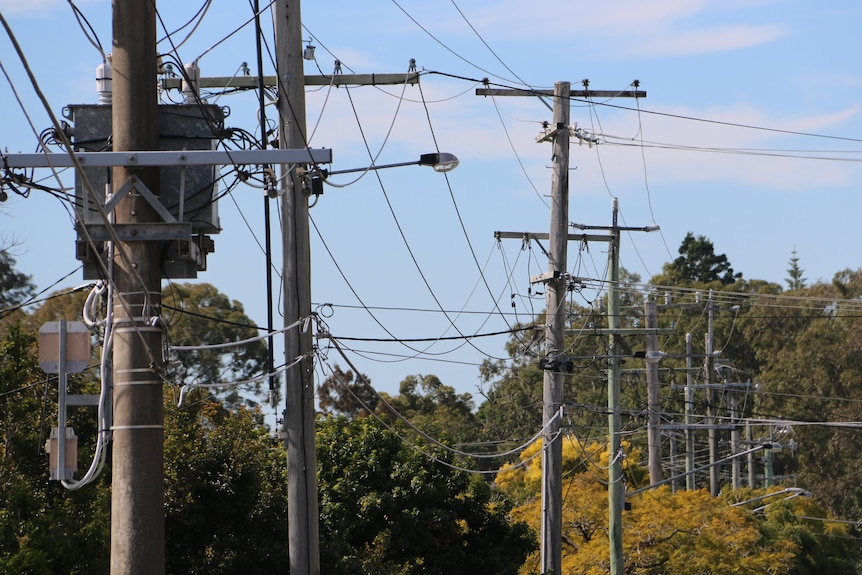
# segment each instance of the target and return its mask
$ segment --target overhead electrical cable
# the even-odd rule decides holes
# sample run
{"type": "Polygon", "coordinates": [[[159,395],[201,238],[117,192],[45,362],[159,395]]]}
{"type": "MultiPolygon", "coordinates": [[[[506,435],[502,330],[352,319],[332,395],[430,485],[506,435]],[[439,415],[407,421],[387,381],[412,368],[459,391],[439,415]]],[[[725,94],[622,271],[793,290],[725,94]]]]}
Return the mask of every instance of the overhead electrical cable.
{"type": "MultiPolygon", "coordinates": [[[[611,191],[602,159],[599,145],[593,145],[593,136],[589,134],[588,139],[590,147],[595,149],[595,156],[599,167],[603,182],[608,193],[613,198],[617,198],[611,191]]],[[[590,117],[591,124],[593,129],[593,134],[604,132],[598,112],[592,98],[588,97],[590,117]],[[598,129],[595,128],[598,123],[598,129]]],[[[648,276],[653,275],[648,268],[633,237],[632,231],[627,232],[636,254],[648,276]]],[[[650,194],[647,187],[648,198],[653,224],[657,225],[655,221],[655,217],[652,211],[650,194]]],[[[625,226],[627,223],[622,209],[619,209],[619,215],[625,226]]],[[[662,234],[662,239],[667,250],[667,244],[662,234]]],[[[586,79],[583,83],[587,84],[586,79]]],[[[661,233],[660,227],[658,230],[661,233]]],[[[634,99],[639,100],[639,98],[634,99]]]]}
{"type": "MultiPolygon", "coordinates": [[[[414,347],[402,341],[387,327],[383,323],[372,310],[372,308],[366,305],[363,299],[347,277],[343,269],[334,256],[316,223],[311,215],[309,215],[309,220],[324,248],[344,281],[346,285],[360,305],[378,326],[396,342],[413,352],[415,355],[410,357],[418,357],[425,354],[432,355],[446,355],[448,352],[433,353],[429,352],[427,347],[424,351],[414,347]]],[[[411,358],[404,358],[406,360],[411,358]]]]}
{"type": "Polygon", "coordinates": [[[209,9],[212,4],[212,0],[205,0],[204,3],[192,17],[190,20],[172,32],[166,34],[164,37],[157,41],[158,44],[166,40],[170,40],[172,47],[172,51],[175,52],[187,42],[195,33],[203,21],[209,9]],[[192,24],[192,28],[186,36],[180,41],[176,43],[172,42],[172,37],[192,24]]]}
{"type": "Polygon", "coordinates": [[[77,22],[85,36],[92,46],[98,50],[103,62],[107,62],[108,59],[101,42],[95,30],[81,10],[76,6],[73,0],[67,0],[67,2],[72,9],[77,22]]]}
{"type": "Polygon", "coordinates": [[[333,187],[344,188],[354,184],[363,178],[371,171],[376,171],[377,165],[377,161],[385,148],[391,136],[404,100],[403,96],[406,91],[407,85],[406,80],[402,85],[402,93],[395,110],[385,136],[376,154],[372,154],[371,150],[365,137],[355,104],[353,101],[349,88],[345,89],[352,108],[370,160],[369,166],[351,181],[345,184],[337,184],[330,182],[328,179],[324,181],[333,187]]]}
{"type": "Polygon", "coordinates": [[[457,58],[469,65],[484,73],[502,80],[510,81],[509,79],[503,78],[491,72],[472,62],[451,48],[438,38],[429,30],[424,26],[401,5],[395,0],[390,1],[402,12],[418,27],[427,35],[438,44],[457,58]]]}
{"type": "MultiPolygon", "coordinates": [[[[525,81],[505,63],[486,41],[471,22],[469,20],[455,1],[456,0],[450,0],[452,4],[465,22],[481,42],[501,65],[518,80],[525,86],[529,84],[525,81]]],[[[542,97],[540,99],[545,106],[550,110],[554,108],[547,102],[546,98],[542,97]]]]}
{"type": "MultiPolygon", "coordinates": [[[[728,127],[757,131],[838,141],[862,143],[862,138],[855,138],[769,127],[728,121],[724,121],[646,109],[639,106],[635,108],[627,106],[614,104],[607,102],[592,102],[588,99],[577,97],[569,97],[571,101],[580,102],[593,105],[657,116],[728,127]]],[[[493,83],[480,79],[437,71],[428,71],[429,74],[435,74],[470,82],[486,82],[490,86],[506,89],[517,89],[528,93],[532,91],[540,95],[537,87],[530,88],[514,87],[505,84],[493,83]]]]}
{"type": "MultiPolygon", "coordinates": [[[[381,191],[400,236],[414,266],[427,289],[429,294],[441,310],[445,310],[445,308],[434,291],[426,274],[421,267],[401,225],[382,180],[378,170],[374,170],[381,191]]],[[[366,150],[370,158],[372,154],[360,120],[359,121],[358,112],[352,98],[349,88],[347,92],[366,150]]],[[[459,335],[464,336],[463,332],[457,326],[451,316],[444,311],[444,315],[449,323],[459,335]]],[[[481,354],[493,359],[500,359],[494,357],[477,347],[468,339],[467,343],[481,354]]],[[[426,353],[430,346],[422,353],[426,353]]]]}
{"type": "Polygon", "coordinates": [[[250,18],[241,23],[241,24],[209,47],[196,58],[192,61],[198,61],[208,54],[220,45],[232,37],[254,21],[259,15],[267,11],[275,2],[275,0],[271,0],[262,8],[250,18]]]}
{"type": "Polygon", "coordinates": [[[19,303],[5,308],[0,309],[0,321],[13,312],[33,305],[75,293],[92,287],[93,283],[88,283],[77,286],[49,296],[41,299],[40,296],[64,281],[83,268],[79,266],[68,273],[34,295],[19,303]]]}
{"type": "MultiPolygon", "coordinates": [[[[452,187],[448,174],[444,173],[445,178],[450,199],[452,204],[463,235],[478,273],[479,280],[485,288],[499,317],[501,317],[510,330],[513,328],[499,306],[499,300],[503,294],[496,296],[493,292],[484,271],[484,267],[480,264],[468,232],[452,187]]],[[[424,97],[424,92],[420,84],[419,89],[422,99],[429,130],[431,134],[437,153],[439,153],[439,145],[435,131],[431,120],[430,111],[424,97]]],[[[482,329],[487,322],[491,317],[490,313],[477,329],[482,329]]],[[[456,321],[460,315],[460,313],[454,317],[456,321]]],[[[463,308],[466,308],[467,303],[466,301],[463,308]]],[[[454,320],[452,320],[453,327],[455,327],[454,320]]]]}
{"type": "MultiPolygon", "coordinates": [[[[92,199],[100,218],[105,225],[113,244],[121,244],[110,219],[105,212],[96,194],[88,180],[80,162],[38,82],[18,41],[1,10],[0,21],[24,68],[33,89],[42,104],[67,152],[75,165],[76,174],[80,175],[88,195],[92,199]]],[[[131,265],[128,256],[123,249],[119,249],[119,256],[137,284],[141,287],[144,298],[144,312],[149,313],[156,310],[151,310],[150,295],[148,288],[135,267],[131,265]]],[[[152,365],[158,365],[155,355],[141,332],[137,323],[133,323],[132,328],[137,336],[141,341],[143,348],[149,357],[152,365]]],[[[135,317],[128,302],[121,294],[117,294],[117,299],[129,317],[135,317]]],[[[109,265],[100,257],[96,261],[107,278],[113,282],[108,270],[109,265]]],[[[81,229],[89,245],[94,248],[95,244],[86,227],[82,225],[81,229]]]]}
{"type": "Polygon", "coordinates": [[[550,206],[540,192],[530,176],[513,142],[500,110],[497,100],[497,98],[492,96],[491,99],[500,122],[505,134],[508,143],[515,156],[521,170],[534,192],[539,199],[545,206],[546,208],[550,209],[550,206]]]}
{"type": "MultiPolygon", "coordinates": [[[[635,102],[637,109],[638,128],[637,135],[639,139],[644,180],[644,184],[647,195],[648,206],[653,225],[658,226],[652,204],[652,195],[649,180],[645,151],[643,147],[644,137],[644,132],[640,106],[640,99],[636,97],[635,102]]],[[[674,258],[668,245],[667,240],[662,230],[659,228],[659,233],[670,261],[673,261],[674,258]]]]}
{"type": "MultiPolygon", "coordinates": [[[[473,453],[455,449],[448,445],[439,441],[417,427],[400,413],[386,398],[379,394],[376,390],[360,371],[356,368],[338,344],[337,338],[331,338],[330,340],[336,350],[342,357],[356,376],[393,415],[431,444],[453,454],[474,459],[496,459],[520,453],[540,438],[556,419],[562,417],[562,410],[558,411],[545,426],[541,429],[530,439],[520,446],[502,453],[473,453]]],[[[373,414],[373,410],[368,411],[373,414]]]]}
{"type": "MultiPolygon", "coordinates": [[[[0,69],[5,77],[22,113],[27,121],[33,133],[39,138],[39,134],[25,105],[15,85],[2,62],[0,60],[0,69]]],[[[67,202],[72,202],[68,193],[60,177],[58,170],[53,166],[49,159],[48,164],[53,176],[61,187],[58,190],[62,197],[67,202]]],[[[74,211],[69,209],[67,205],[63,204],[73,224],[75,221],[74,211]]],[[[47,151],[42,148],[42,152],[47,155],[47,151]]]]}
{"type": "Polygon", "coordinates": [[[285,332],[301,327],[305,330],[310,318],[305,318],[299,320],[288,326],[262,334],[241,340],[211,344],[191,345],[170,345],[169,349],[173,351],[198,351],[219,349],[223,349],[241,346],[260,341],[285,332]]]}

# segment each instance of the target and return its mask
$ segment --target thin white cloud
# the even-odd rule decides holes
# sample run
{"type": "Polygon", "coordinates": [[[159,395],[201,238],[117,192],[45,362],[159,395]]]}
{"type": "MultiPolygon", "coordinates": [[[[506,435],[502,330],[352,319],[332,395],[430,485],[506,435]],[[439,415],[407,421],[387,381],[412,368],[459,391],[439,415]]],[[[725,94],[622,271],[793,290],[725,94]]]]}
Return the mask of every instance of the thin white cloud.
{"type": "MultiPolygon", "coordinates": [[[[857,163],[811,159],[817,157],[854,158],[853,154],[827,153],[817,154],[802,150],[829,150],[853,148],[841,144],[787,134],[729,126],[713,123],[699,123],[658,116],[645,116],[643,120],[645,141],[690,147],[690,150],[653,148],[645,150],[652,182],[664,184],[724,182],[731,186],[749,186],[766,190],[801,192],[828,187],[847,187],[859,179],[857,163]],[[694,148],[711,148],[724,151],[695,151],[694,148]]],[[[765,111],[743,105],[699,110],[675,109],[666,112],[682,116],[708,118],[716,121],[745,125],[771,127],[794,132],[826,133],[859,115],[860,107],[856,106],[829,114],[795,117],[777,117],[765,111]]],[[[636,181],[643,176],[641,163],[636,160],[638,150],[625,150],[615,153],[607,150],[608,163],[619,180],[636,181]]]]}
{"type": "Polygon", "coordinates": [[[474,24],[481,30],[504,30],[507,38],[544,38],[551,42],[560,35],[567,34],[589,46],[595,55],[616,58],[629,58],[660,57],[724,52],[766,44],[787,35],[789,31],[785,26],[772,22],[753,24],[747,21],[751,18],[750,9],[761,5],[729,5],[711,0],[664,0],[660,2],[644,2],[640,0],[616,0],[575,6],[570,1],[550,0],[536,0],[528,13],[524,13],[522,3],[509,2],[481,11],[468,12],[468,17],[475,13],[474,24]]]}
{"type": "Polygon", "coordinates": [[[38,16],[45,15],[50,11],[61,7],[67,3],[62,0],[29,0],[25,1],[17,0],[0,0],[0,11],[6,14],[25,15],[34,15],[38,16]]]}
{"type": "Polygon", "coordinates": [[[652,57],[687,55],[685,56],[725,52],[767,44],[785,36],[788,32],[785,27],[778,25],[751,26],[747,25],[731,26],[680,31],[670,30],[653,35],[647,40],[637,45],[636,54],[626,50],[627,56],[652,57]]]}

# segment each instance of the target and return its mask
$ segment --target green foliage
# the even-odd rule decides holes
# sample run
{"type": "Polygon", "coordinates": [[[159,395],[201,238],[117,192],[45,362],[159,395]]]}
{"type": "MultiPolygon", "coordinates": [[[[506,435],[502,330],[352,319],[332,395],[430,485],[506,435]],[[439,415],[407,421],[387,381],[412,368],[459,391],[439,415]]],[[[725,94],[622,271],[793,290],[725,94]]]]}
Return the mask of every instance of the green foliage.
{"type": "Polygon", "coordinates": [[[30,276],[24,274],[15,270],[15,261],[8,249],[0,249],[0,310],[4,309],[19,303],[31,296],[35,291],[35,287],[30,276]]]}
{"type": "Polygon", "coordinates": [[[50,295],[48,299],[36,308],[31,310],[27,315],[22,317],[22,323],[31,333],[38,333],[43,323],[57,321],[64,319],[70,322],[82,320],[84,303],[87,297],[87,290],[83,290],[61,295],[55,293],[50,295]]]}
{"type": "MultiPolygon", "coordinates": [[[[241,303],[230,299],[211,285],[205,283],[187,284],[171,284],[162,297],[166,320],[169,326],[170,343],[179,346],[193,346],[238,341],[257,336],[258,331],[245,313],[241,303]]],[[[241,381],[266,373],[266,343],[262,340],[237,347],[192,351],[178,351],[171,355],[178,363],[171,363],[168,368],[168,379],[176,384],[189,383],[211,384],[224,382],[241,381]]],[[[242,386],[217,394],[230,407],[255,404],[249,398],[249,394],[262,397],[262,382],[242,386]]]]}
{"type": "MultiPolygon", "coordinates": [[[[410,375],[401,382],[398,396],[387,399],[389,404],[399,413],[424,432],[436,437],[445,436],[455,442],[467,442],[473,440],[476,436],[475,420],[472,399],[469,393],[457,394],[452,386],[444,385],[436,375],[410,375]]],[[[389,418],[393,423],[397,423],[389,413],[389,418]]]]}
{"type": "MultiPolygon", "coordinates": [[[[752,575],[785,573],[793,563],[797,546],[785,538],[768,539],[746,510],[735,508],[701,490],[673,494],[666,486],[634,496],[631,510],[623,514],[623,540],[624,572],[631,575],[738,573],[752,575]]],[[[609,562],[607,470],[609,455],[604,444],[584,444],[569,436],[563,442],[564,490],[566,496],[563,503],[563,572],[569,574],[597,575],[607,572],[609,562]]],[[[521,504],[512,511],[513,516],[537,527],[541,514],[541,465],[538,459],[531,459],[542,446],[535,445],[521,454],[521,467],[509,467],[499,474],[496,483],[501,490],[518,498],[521,504]]],[[[645,479],[646,471],[631,462],[640,459],[637,449],[625,444],[624,472],[628,482],[636,484],[645,479]]],[[[534,553],[521,570],[524,575],[537,572],[539,559],[534,553]]]]}
{"type": "MultiPolygon", "coordinates": [[[[323,563],[325,573],[468,573],[485,572],[514,573],[536,542],[526,526],[507,520],[508,505],[494,500],[486,483],[418,454],[368,417],[353,424],[337,419],[322,425],[319,443],[323,563]]],[[[178,408],[173,393],[165,394],[165,512],[167,573],[211,574],[284,572],[287,567],[287,484],[284,447],[269,434],[259,412],[245,408],[229,409],[202,390],[191,390],[178,408]]],[[[0,342],[0,423],[3,434],[0,477],[0,575],[58,573],[91,574],[108,573],[110,516],[110,474],[108,468],[95,483],[73,493],[47,480],[47,458],[41,448],[47,430],[41,423],[45,395],[44,376],[38,371],[35,339],[17,324],[7,326],[0,342]]],[[[464,407],[441,385],[432,385],[436,402],[464,407]]],[[[82,428],[93,415],[82,409],[75,416],[82,428]]],[[[436,457],[452,462],[448,455],[439,452],[436,457]]],[[[422,400],[427,394],[418,394],[410,400],[422,400]]],[[[45,414],[56,408],[48,404],[45,414]]]]}
{"type": "MultiPolygon", "coordinates": [[[[47,380],[39,369],[35,337],[17,324],[7,325],[0,341],[0,427],[3,433],[1,449],[0,483],[0,574],[35,573],[65,573],[76,574],[107,573],[108,549],[108,515],[110,495],[103,479],[90,489],[69,493],[55,482],[48,481],[47,455],[42,450],[50,423],[43,418],[56,412],[55,405],[45,405],[47,380]]],[[[70,423],[83,422],[74,413],[70,423]]],[[[86,443],[81,455],[87,457],[86,443]]]]}
{"type": "Polygon", "coordinates": [[[417,434],[411,430],[412,426],[433,437],[443,437],[459,443],[470,442],[479,437],[471,396],[467,393],[457,394],[454,388],[444,384],[434,375],[409,375],[401,383],[398,395],[379,394],[373,389],[367,376],[355,377],[352,371],[344,371],[336,365],[332,373],[318,389],[320,411],[327,415],[341,415],[350,419],[374,415],[386,421],[404,435],[415,438],[417,434]]]}
{"type": "Polygon", "coordinates": [[[787,541],[794,545],[794,557],[788,575],[813,575],[823,573],[838,575],[856,575],[855,561],[859,559],[859,550],[846,524],[836,520],[823,507],[812,498],[789,493],[783,488],[776,487],[768,490],[739,489],[722,493],[722,499],[752,512],[756,525],[767,541],[776,542],[787,541]]]}
{"type": "Polygon", "coordinates": [[[789,261],[790,268],[787,269],[788,277],[785,281],[788,285],[788,289],[793,290],[798,290],[806,287],[807,278],[803,277],[804,270],[799,267],[799,259],[797,256],[797,251],[793,249],[792,256],[789,261]]]}
{"type": "Polygon", "coordinates": [[[369,385],[367,376],[355,377],[352,371],[344,371],[336,364],[332,374],[325,379],[318,389],[318,403],[320,411],[325,414],[342,415],[352,418],[367,416],[378,411],[380,401],[379,397],[369,385]]]}
{"type": "MultiPolygon", "coordinates": [[[[517,445],[536,434],[542,426],[543,385],[545,372],[540,363],[545,354],[545,339],[544,335],[545,315],[541,313],[533,324],[533,329],[523,329],[530,326],[517,325],[507,344],[507,351],[511,359],[506,362],[485,362],[481,370],[483,381],[482,393],[485,399],[477,411],[477,419],[482,423],[484,438],[489,441],[507,440],[517,445]]],[[[558,368],[565,373],[564,400],[570,407],[568,414],[574,427],[593,431],[607,427],[607,375],[609,344],[608,335],[597,335],[594,330],[607,327],[607,317],[597,300],[593,306],[583,306],[569,303],[566,308],[565,328],[570,332],[565,338],[564,352],[568,362],[558,368]]],[[[620,323],[623,328],[636,327],[641,321],[639,309],[642,304],[640,297],[632,287],[640,278],[621,269],[621,290],[624,294],[620,323]]],[[[641,375],[627,374],[624,383],[624,408],[637,408],[643,383],[641,375]]],[[[625,360],[643,346],[642,339],[622,338],[620,342],[620,352],[625,360]]]]}
{"type": "Polygon", "coordinates": [[[741,273],[734,274],[733,270],[725,254],[716,254],[714,246],[705,236],[695,236],[692,232],[688,232],[682,242],[679,249],[680,256],[672,262],[664,264],[662,275],[654,278],[651,283],[658,285],[672,285],[676,286],[698,284],[707,284],[718,282],[723,285],[731,284],[743,277],[741,273]]]}
{"type": "Polygon", "coordinates": [[[214,574],[284,572],[287,567],[287,483],[284,450],[263,426],[260,413],[244,408],[231,411],[199,389],[186,394],[181,407],[166,401],[165,473],[166,553],[167,573],[214,574]]]}
{"type": "Polygon", "coordinates": [[[482,573],[514,574],[526,556],[535,547],[535,540],[524,524],[510,522],[507,518],[508,507],[502,502],[491,502],[489,489],[480,481],[471,481],[466,473],[445,465],[451,462],[451,456],[438,450],[432,459],[414,450],[372,418],[355,419],[328,418],[320,422],[317,445],[321,532],[321,572],[330,574],[379,573],[465,574],[482,573]]]}
{"type": "MultiPolygon", "coordinates": [[[[862,376],[862,319],[853,314],[841,313],[835,305],[843,299],[857,298],[862,292],[862,270],[846,270],[836,275],[831,285],[817,284],[800,292],[806,296],[818,298],[821,307],[777,309],[751,327],[751,331],[761,334],[757,342],[762,359],[760,377],[762,394],[757,395],[757,412],[775,414],[785,419],[824,422],[859,421],[862,416],[862,391],[858,384],[862,376]]],[[[783,442],[793,439],[798,446],[795,453],[779,452],[776,473],[795,474],[797,481],[808,489],[834,514],[845,517],[858,517],[862,510],[862,468],[857,464],[862,455],[862,445],[858,440],[858,431],[848,426],[789,426],[790,435],[783,442]]]]}

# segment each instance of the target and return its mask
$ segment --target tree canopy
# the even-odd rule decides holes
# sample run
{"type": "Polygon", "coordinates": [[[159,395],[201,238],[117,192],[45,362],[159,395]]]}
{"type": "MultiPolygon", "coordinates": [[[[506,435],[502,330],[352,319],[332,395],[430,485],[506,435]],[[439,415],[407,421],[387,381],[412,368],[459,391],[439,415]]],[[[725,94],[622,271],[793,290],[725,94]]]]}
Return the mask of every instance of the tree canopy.
{"type": "Polygon", "coordinates": [[[508,519],[509,507],[502,501],[492,501],[490,489],[481,479],[471,480],[468,474],[454,468],[451,455],[439,449],[423,448],[423,453],[406,444],[396,435],[386,430],[375,418],[329,418],[321,422],[318,437],[318,478],[320,494],[321,572],[335,575],[361,573],[390,574],[402,573],[449,574],[497,573],[514,575],[525,558],[536,546],[535,538],[525,524],[508,519]]]}
{"type": "Polygon", "coordinates": [[[725,254],[716,254],[714,244],[705,236],[701,235],[695,236],[692,232],[688,232],[682,242],[678,250],[680,255],[672,262],[664,264],[662,275],[653,279],[652,283],[660,285],[678,285],[707,284],[715,282],[719,282],[724,285],[731,284],[743,276],[740,272],[735,274],[725,254]]]}
{"type": "MultiPolygon", "coordinates": [[[[752,509],[765,503],[758,498],[766,492],[742,490],[721,498],[714,497],[704,490],[672,492],[669,487],[664,486],[630,497],[631,509],[623,513],[623,536],[624,572],[630,575],[651,575],[661,573],[700,575],[720,573],[756,574],[851,573],[854,554],[845,525],[818,521],[828,515],[813,500],[802,498],[784,501],[768,506],[766,514],[756,515],[752,509]],[[731,506],[749,499],[759,502],[748,506],[731,506]]],[[[595,575],[607,572],[609,563],[607,470],[609,459],[605,444],[584,444],[570,436],[563,438],[564,493],[563,522],[563,573],[595,575]]],[[[542,446],[538,443],[521,454],[520,465],[505,467],[496,480],[497,487],[520,503],[512,512],[512,516],[538,526],[540,514],[541,472],[539,458],[533,459],[542,446]]],[[[639,457],[637,447],[625,443],[624,475],[627,482],[636,484],[645,478],[646,470],[635,464],[639,457]]],[[[533,554],[520,573],[536,573],[539,558],[533,554]]]]}
{"type": "Polygon", "coordinates": [[[806,287],[807,278],[803,277],[804,271],[799,265],[799,258],[796,251],[795,248],[792,252],[792,256],[789,261],[790,266],[787,270],[788,276],[785,281],[789,290],[797,290],[806,287]]]}
{"type": "MultiPolygon", "coordinates": [[[[246,314],[241,303],[228,297],[209,283],[181,284],[172,283],[163,293],[162,302],[168,327],[170,344],[176,346],[199,346],[239,341],[252,338],[260,333],[246,314]]],[[[266,374],[266,341],[259,340],[244,345],[227,348],[174,351],[167,369],[167,378],[178,385],[189,383],[208,385],[245,381],[266,374]]],[[[239,386],[210,387],[211,392],[219,396],[230,405],[254,404],[258,398],[267,397],[262,390],[266,381],[259,379],[239,386]]],[[[277,388],[273,392],[277,401],[277,388]]]]}
{"type": "Polygon", "coordinates": [[[10,252],[6,247],[0,250],[0,310],[16,305],[32,295],[35,291],[35,287],[30,276],[20,272],[15,269],[15,260],[10,252]]]}
{"type": "MultiPolygon", "coordinates": [[[[736,275],[706,238],[688,233],[679,257],[652,281],[667,288],[667,298],[661,297],[658,327],[675,329],[660,338],[662,416],[677,420],[689,408],[699,422],[710,408],[725,416],[717,435],[725,452],[731,440],[727,422],[749,419],[756,440],[785,445],[776,453],[773,473],[783,484],[770,490],[730,489],[729,465],[718,474],[723,486],[721,497],[712,497],[705,490],[676,493],[660,487],[630,498],[632,509],[624,514],[625,571],[634,575],[707,573],[855,574],[859,555],[854,530],[839,520],[862,513],[862,470],[855,422],[862,420],[862,270],[841,270],[830,282],[808,285],[793,258],[789,272],[793,298],[783,297],[781,285],[736,275]],[[711,388],[703,360],[707,324],[720,355],[711,388]],[[779,494],[787,484],[807,488],[813,497],[742,504],[779,494]],[[686,332],[693,335],[696,369],[687,369],[686,332]],[[688,382],[695,385],[691,402],[683,391],[688,382]]],[[[540,445],[536,442],[502,470],[492,484],[461,469],[474,464],[456,459],[444,445],[476,442],[503,452],[532,438],[541,427],[543,314],[513,330],[506,347],[508,361],[486,361],[481,370],[483,402],[476,411],[469,395],[460,394],[433,374],[408,375],[401,382],[397,396],[375,392],[366,377],[334,366],[319,390],[318,465],[323,573],[533,573],[537,569],[535,530],[539,527],[540,445]],[[433,448],[411,426],[442,440],[433,448]]],[[[194,389],[181,397],[173,386],[165,386],[166,556],[169,573],[234,573],[284,570],[287,561],[285,453],[248,397],[194,389]]],[[[47,459],[42,448],[55,410],[55,384],[38,367],[35,333],[45,320],[79,319],[84,293],[50,299],[33,311],[0,318],[0,573],[107,573],[111,477],[108,469],[93,485],[72,493],[47,480],[47,459]]],[[[607,323],[602,301],[573,298],[565,305],[564,572],[598,574],[607,570],[607,323]]],[[[165,316],[172,345],[219,343],[257,336],[241,305],[207,284],[175,284],[164,294],[165,316]]],[[[625,481],[631,488],[646,486],[645,387],[641,335],[620,336],[625,481]]],[[[175,384],[235,381],[264,373],[265,343],[219,350],[174,351],[170,378],[175,384]]],[[[629,274],[619,288],[626,294],[619,324],[624,328],[642,327],[644,297],[664,296],[638,287],[629,274]]],[[[92,409],[77,408],[69,416],[81,439],[81,460],[90,458],[95,431],[92,409]]],[[[75,392],[97,386],[95,369],[70,379],[75,392]]],[[[696,453],[706,452],[706,433],[696,433],[696,453]]],[[[493,471],[499,460],[482,460],[482,471],[493,471]]],[[[706,486],[706,473],[695,473],[697,487],[706,486]]],[[[674,444],[663,438],[664,463],[674,444]]]]}

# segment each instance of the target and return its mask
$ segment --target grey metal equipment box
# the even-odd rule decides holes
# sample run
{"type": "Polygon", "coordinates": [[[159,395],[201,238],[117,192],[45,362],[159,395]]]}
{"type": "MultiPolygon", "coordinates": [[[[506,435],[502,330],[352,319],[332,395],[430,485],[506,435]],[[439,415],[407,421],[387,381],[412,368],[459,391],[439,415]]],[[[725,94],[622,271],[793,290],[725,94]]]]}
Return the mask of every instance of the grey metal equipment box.
{"type": "MultiPolygon", "coordinates": [[[[171,278],[197,278],[197,272],[206,270],[206,254],[213,251],[213,241],[206,235],[220,233],[217,203],[218,166],[165,166],[160,169],[160,201],[178,221],[191,224],[191,238],[164,241],[162,277],[171,278]]],[[[212,105],[159,105],[158,121],[160,151],[194,150],[212,150],[226,133],[224,126],[225,113],[221,107],[212,105]]],[[[110,105],[70,105],[63,111],[71,123],[71,141],[77,152],[112,151],[112,110],[110,105]]],[[[79,228],[76,257],[84,263],[84,279],[100,279],[103,274],[95,259],[104,251],[104,243],[98,241],[95,252],[79,228]]],[[[81,223],[86,226],[100,226],[104,224],[81,178],[75,175],[76,209],[81,223]]],[[[95,167],[84,167],[86,178],[99,200],[104,205],[106,188],[110,177],[111,168],[95,167]]]]}

